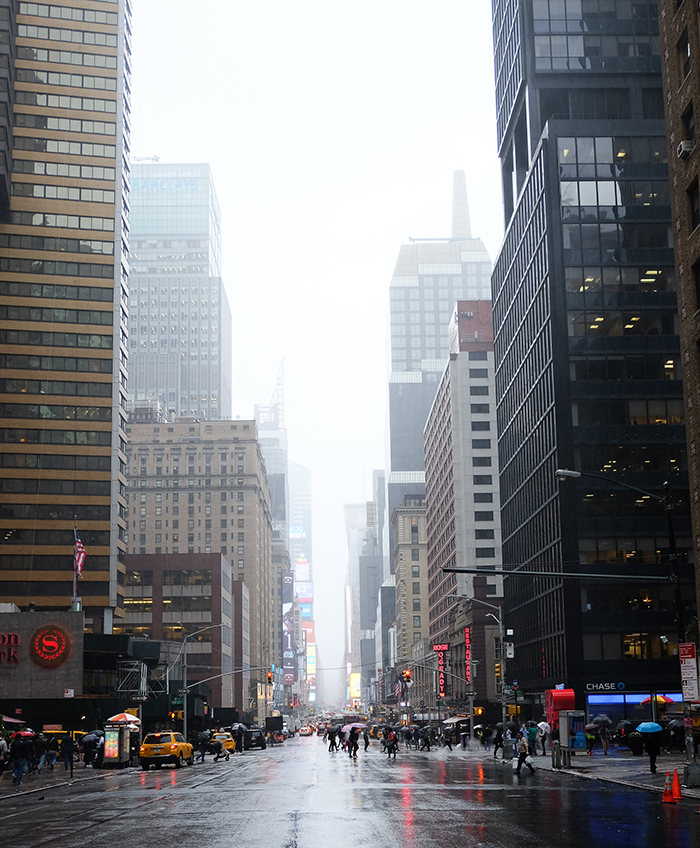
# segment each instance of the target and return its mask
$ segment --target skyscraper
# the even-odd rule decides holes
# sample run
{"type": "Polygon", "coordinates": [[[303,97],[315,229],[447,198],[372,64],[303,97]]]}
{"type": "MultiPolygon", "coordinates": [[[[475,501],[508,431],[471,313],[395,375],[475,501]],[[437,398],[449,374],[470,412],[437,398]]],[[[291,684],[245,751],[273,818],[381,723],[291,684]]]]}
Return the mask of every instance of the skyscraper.
{"type": "Polygon", "coordinates": [[[212,420],[231,418],[231,371],[232,367],[231,316],[228,300],[221,276],[221,223],[217,198],[210,167],[205,164],[178,164],[140,163],[133,166],[131,209],[131,282],[129,400],[136,403],[155,402],[168,413],[212,420]]]}
{"type": "Polygon", "coordinates": [[[435,396],[439,378],[443,372],[449,356],[448,326],[456,299],[490,299],[491,260],[482,241],[472,237],[464,171],[455,171],[453,188],[452,237],[437,239],[410,239],[410,243],[401,246],[390,289],[390,360],[386,478],[387,494],[385,506],[383,549],[391,558],[394,547],[391,517],[395,508],[403,505],[405,495],[424,495],[423,430],[435,396]]]}
{"type": "Polygon", "coordinates": [[[131,7],[128,0],[98,0],[74,8],[47,4],[3,2],[0,8],[1,98],[9,106],[14,97],[12,120],[3,113],[0,147],[0,253],[0,453],[3,469],[1,507],[0,598],[25,608],[30,601],[45,609],[67,608],[72,593],[74,518],[88,554],[78,592],[84,599],[87,629],[111,633],[113,617],[123,615],[124,491],[128,317],[128,214],[130,99],[131,7]],[[12,175],[8,209],[8,167],[12,175]]]}
{"type": "Polygon", "coordinates": [[[508,627],[514,629],[515,658],[509,666],[525,691],[535,694],[559,684],[574,686],[578,702],[615,716],[635,717],[649,690],[679,692],[672,587],[644,579],[671,573],[665,508],[654,498],[623,488],[625,482],[660,497],[664,481],[671,480],[679,551],[690,551],[683,410],[656,3],[494,0],[493,13],[499,152],[502,164],[506,233],[493,273],[497,405],[504,565],[542,572],[543,577],[510,576],[505,581],[508,627]],[[630,580],[572,580],[557,574],[576,572],[623,574],[630,580]],[[596,476],[557,484],[556,468],[574,469],[596,476]],[[614,682],[616,693],[606,700],[598,693],[605,682],[614,682]]]}

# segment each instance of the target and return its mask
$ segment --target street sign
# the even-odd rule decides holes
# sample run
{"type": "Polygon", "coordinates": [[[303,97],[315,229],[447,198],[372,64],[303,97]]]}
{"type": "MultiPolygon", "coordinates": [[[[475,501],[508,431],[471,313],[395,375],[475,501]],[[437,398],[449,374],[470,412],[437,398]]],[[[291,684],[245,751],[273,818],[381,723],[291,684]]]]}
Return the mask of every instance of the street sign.
{"type": "Polygon", "coordinates": [[[186,689],[179,689],[178,691],[178,695],[182,696],[187,694],[188,690],[186,689]]]}
{"type": "Polygon", "coordinates": [[[172,705],[175,706],[181,706],[183,703],[183,698],[181,697],[173,697],[172,700],[172,705]]]}
{"type": "Polygon", "coordinates": [[[515,690],[510,686],[506,684],[505,683],[502,687],[502,692],[504,696],[509,697],[513,695],[515,690]]]}
{"type": "Polygon", "coordinates": [[[518,679],[514,679],[512,682],[512,688],[517,691],[519,688],[519,683],[518,679]]]}
{"type": "Polygon", "coordinates": [[[423,700],[420,701],[420,706],[423,707],[425,707],[425,701],[423,700]]]}
{"type": "Polygon", "coordinates": [[[148,696],[142,695],[134,695],[136,696],[132,696],[132,701],[137,702],[145,702],[148,700],[148,696]]]}

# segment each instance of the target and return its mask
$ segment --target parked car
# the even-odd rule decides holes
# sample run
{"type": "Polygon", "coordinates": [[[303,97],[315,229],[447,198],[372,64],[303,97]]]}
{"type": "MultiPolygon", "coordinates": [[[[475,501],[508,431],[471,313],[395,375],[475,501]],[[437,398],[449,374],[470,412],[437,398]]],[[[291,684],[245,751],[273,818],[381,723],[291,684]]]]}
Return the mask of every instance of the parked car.
{"type": "Polygon", "coordinates": [[[229,752],[235,752],[235,741],[231,733],[225,732],[216,732],[210,738],[210,744],[218,741],[222,743],[225,750],[229,752]]]}
{"type": "Polygon", "coordinates": [[[183,766],[186,761],[189,766],[194,763],[193,746],[178,732],[159,732],[147,734],[139,750],[140,763],[143,770],[147,770],[152,765],[159,769],[166,763],[172,764],[179,768],[183,766]]]}

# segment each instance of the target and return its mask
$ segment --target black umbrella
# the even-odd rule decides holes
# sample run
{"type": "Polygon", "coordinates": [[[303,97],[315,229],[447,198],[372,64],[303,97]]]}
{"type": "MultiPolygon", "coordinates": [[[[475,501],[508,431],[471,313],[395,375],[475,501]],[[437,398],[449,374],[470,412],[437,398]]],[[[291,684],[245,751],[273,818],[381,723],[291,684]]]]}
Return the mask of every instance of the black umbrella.
{"type": "Polygon", "coordinates": [[[496,725],[496,728],[502,730],[503,728],[503,724],[502,722],[498,722],[496,725]]]}
{"type": "Polygon", "coordinates": [[[518,729],[518,727],[516,723],[512,721],[507,721],[506,724],[506,728],[509,730],[513,731],[518,729]]]}
{"type": "Polygon", "coordinates": [[[681,728],[685,728],[685,724],[683,719],[677,718],[670,721],[668,725],[669,729],[681,728]]]}
{"type": "Polygon", "coordinates": [[[604,726],[608,727],[612,726],[612,720],[605,714],[599,714],[591,721],[595,724],[599,726],[604,726]]]}

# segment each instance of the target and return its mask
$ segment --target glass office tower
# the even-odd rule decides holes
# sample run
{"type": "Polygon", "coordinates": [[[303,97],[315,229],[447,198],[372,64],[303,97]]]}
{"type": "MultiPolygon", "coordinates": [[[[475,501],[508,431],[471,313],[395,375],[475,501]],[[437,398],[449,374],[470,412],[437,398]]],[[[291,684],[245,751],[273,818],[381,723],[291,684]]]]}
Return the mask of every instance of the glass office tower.
{"type": "MultiPolygon", "coordinates": [[[[690,552],[684,422],[656,3],[621,0],[493,0],[493,14],[499,149],[502,165],[506,231],[492,279],[497,369],[496,381],[504,567],[538,569],[547,577],[508,577],[505,588],[509,629],[513,627],[517,653],[508,668],[534,700],[546,689],[561,684],[575,687],[580,706],[603,686],[631,694],[680,690],[672,585],[644,579],[671,573],[665,508],[653,498],[619,487],[617,480],[661,496],[664,481],[671,482],[678,549],[690,552]],[[629,575],[633,580],[573,580],[556,575],[573,571],[629,575]],[[561,467],[604,476],[557,483],[554,470],[561,467]]],[[[690,586],[683,602],[690,607],[690,586]]]]}
{"type": "Polygon", "coordinates": [[[133,166],[131,217],[132,239],[129,399],[137,405],[150,402],[169,414],[207,419],[231,418],[231,375],[232,361],[231,316],[228,300],[221,276],[221,226],[218,202],[210,168],[205,164],[180,164],[138,163],[133,166]]]}
{"type": "Polygon", "coordinates": [[[0,4],[1,82],[14,82],[13,118],[3,125],[0,158],[11,148],[11,198],[0,222],[0,460],[3,470],[0,491],[0,599],[26,609],[32,602],[40,609],[66,609],[72,601],[74,518],[88,554],[79,586],[89,630],[111,632],[113,616],[123,614],[125,422],[128,328],[128,200],[129,174],[131,11],[128,0],[94,0],[78,7],[24,2],[0,4]]]}

